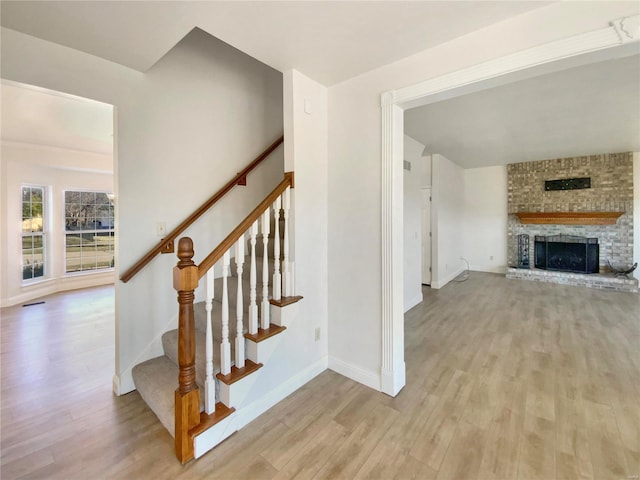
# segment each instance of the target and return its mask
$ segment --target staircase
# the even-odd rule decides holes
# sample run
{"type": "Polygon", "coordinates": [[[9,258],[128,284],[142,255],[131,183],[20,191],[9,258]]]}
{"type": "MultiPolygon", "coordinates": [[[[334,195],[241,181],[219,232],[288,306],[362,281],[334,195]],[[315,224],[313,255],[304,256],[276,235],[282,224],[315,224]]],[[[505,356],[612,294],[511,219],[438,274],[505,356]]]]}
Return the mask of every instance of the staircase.
{"type": "Polygon", "coordinates": [[[235,431],[234,417],[239,406],[247,403],[253,393],[251,387],[268,368],[268,360],[280,343],[277,338],[286,335],[287,323],[292,321],[291,306],[302,298],[294,295],[293,265],[289,258],[289,233],[290,191],[293,186],[293,173],[286,173],[284,179],[225,240],[198,265],[193,262],[193,243],[189,237],[180,238],[178,245],[178,263],[173,272],[174,287],[178,292],[179,314],[179,328],[163,333],[162,342],[164,355],[136,365],[133,370],[133,378],[137,390],[175,440],[177,458],[183,463],[198,457],[215,446],[235,431]],[[195,291],[203,278],[204,301],[194,304],[195,291]]]}

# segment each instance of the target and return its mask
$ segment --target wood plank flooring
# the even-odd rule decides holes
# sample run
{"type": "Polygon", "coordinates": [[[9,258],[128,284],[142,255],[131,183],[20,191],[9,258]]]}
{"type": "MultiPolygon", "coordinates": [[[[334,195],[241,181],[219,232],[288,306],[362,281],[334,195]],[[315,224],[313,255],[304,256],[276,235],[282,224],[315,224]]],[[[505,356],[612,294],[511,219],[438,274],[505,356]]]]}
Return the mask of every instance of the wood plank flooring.
{"type": "Polygon", "coordinates": [[[113,368],[113,288],[103,287],[47,297],[45,305],[2,309],[1,468],[2,479],[99,479],[103,478],[284,479],[503,479],[637,479],[640,471],[640,295],[505,279],[501,276],[472,272],[468,282],[452,283],[438,291],[424,288],[425,301],[405,315],[407,386],[393,399],[327,370],[199,460],[182,467],[173,456],[173,440],[135,392],[118,398],[110,393],[113,368]]]}

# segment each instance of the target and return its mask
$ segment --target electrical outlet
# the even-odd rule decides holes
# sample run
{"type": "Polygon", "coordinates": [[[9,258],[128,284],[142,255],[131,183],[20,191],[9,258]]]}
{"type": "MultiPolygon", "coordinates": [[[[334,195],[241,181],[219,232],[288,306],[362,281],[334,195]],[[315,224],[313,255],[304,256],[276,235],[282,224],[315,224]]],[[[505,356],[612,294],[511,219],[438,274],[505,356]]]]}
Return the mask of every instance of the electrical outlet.
{"type": "Polygon", "coordinates": [[[494,256],[492,255],[488,258],[492,261],[494,258],[494,256]]]}
{"type": "Polygon", "coordinates": [[[159,237],[164,237],[166,233],[166,226],[165,222],[157,222],[156,225],[156,235],[159,237]]]}
{"type": "Polygon", "coordinates": [[[315,340],[316,342],[320,340],[321,332],[320,326],[315,329],[315,340]]]}

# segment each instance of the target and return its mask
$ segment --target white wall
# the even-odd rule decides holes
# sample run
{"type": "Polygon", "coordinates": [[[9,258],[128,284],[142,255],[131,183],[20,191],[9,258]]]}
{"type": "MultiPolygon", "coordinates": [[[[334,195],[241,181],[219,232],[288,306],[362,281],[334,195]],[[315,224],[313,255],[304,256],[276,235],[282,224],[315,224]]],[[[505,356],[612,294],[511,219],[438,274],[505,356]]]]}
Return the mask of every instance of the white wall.
{"type": "Polygon", "coordinates": [[[461,167],[439,154],[433,154],[432,159],[432,259],[432,281],[431,288],[438,289],[443,287],[461,273],[465,266],[459,257],[464,256],[464,232],[465,212],[464,171],[461,167]]]}
{"type": "Polygon", "coordinates": [[[403,254],[404,258],[404,308],[405,312],[422,301],[422,196],[421,189],[424,185],[427,159],[421,156],[425,146],[408,136],[404,134],[404,160],[411,162],[411,171],[404,170],[404,206],[403,210],[404,234],[403,254]]]}
{"type": "Polygon", "coordinates": [[[407,86],[492,59],[569,36],[606,27],[611,20],[635,13],[636,5],[632,2],[593,2],[586,6],[581,2],[558,2],[469,34],[441,45],[335,85],[329,89],[329,317],[331,336],[329,344],[329,354],[374,377],[380,378],[381,354],[382,305],[379,300],[382,290],[381,236],[381,116],[380,99],[383,92],[407,86]]]}
{"type": "Polygon", "coordinates": [[[2,142],[1,150],[2,171],[0,193],[0,202],[2,209],[0,216],[0,229],[3,242],[0,252],[0,294],[2,308],[60,291],[111,283],[115,280],[114,271],[76,275],[65,275],[63,191],[67,189],[91,189],[101,191],[113,191],[113,156],[36,145],[2,142]],[[21,187],[25,184],[47,187],[45,218],[46,232],[46,276],[40,282],[22,285],[21,248],[21,187]]]}
{"type": "MultiPolygon", "coordinates": [[[[2,28],[2,78],[73,94],[109,103],[116,107],[116,185],[118,234],[117,265],[121,271],[130,266],[147,250],[157,243],[155,223],[163,220],[170,230],[282,133],[282,74],[196,29],[145,74],[81,52],[2,28]]],[[[117,340],[115,389],[122,393],[133,389],[129,371],[136,363],[161,353],[160,335],[177,322],[177,305],[170,272],[176,261],[175,255],[161,255],[127,284],[118,282],[116,292],[116,330],[117,340]]],[[[282,177],[283,153],[281,149],[248,177],[248,188],[236,188],[217,208],[186,232],[195,242],[195,261],[199,262],[232,228],[240,215],[247,214],[282,177]]]]}
{"type": "Polygon", "coordinates": [[[423,158],[424,160],[421,184],[421,187],[427,188],[432,186],[432,155],[425,155],[423,158]]]}
{"type": "Polygon", "coordinates": [[[328,220],[327,201],[327,88],[292,69],[284,74],[284,131],[286,140],[285,151],[285,171],[294,171],[295,187],[292,192],[293,214],[292,258],[295,262],[295,292],[305,298],[297,304],[298,320],[288,328],[288,335],[296,335],[296,361],[291,361],[289,368],[294,372],[320,361],[327,365],[329,331],[327,319],[328,304],[327,297],[328,284],[327,257],[328,220]],[[315,330],[320,328],[320,339],[315,339],[315,330]]]}
{"type": "Polygon", "coordinates": [[[465,209],[464,222],[464,257],[469,261],[471,270],[498,273],[505,273],[507,264],[507,173],[505,165],[464,170],[465,209]]]}

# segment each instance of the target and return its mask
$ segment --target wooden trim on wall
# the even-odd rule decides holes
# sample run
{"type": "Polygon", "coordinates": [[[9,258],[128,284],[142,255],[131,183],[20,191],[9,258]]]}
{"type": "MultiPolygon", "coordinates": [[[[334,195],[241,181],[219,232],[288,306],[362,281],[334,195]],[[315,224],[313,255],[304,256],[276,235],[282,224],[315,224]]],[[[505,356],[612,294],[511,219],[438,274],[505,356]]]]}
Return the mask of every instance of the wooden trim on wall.
{"type": "Polygon", "coordinates": [[[515,214],[520,220],[522,224],[548,224],[571,225],[612,225],[616,223],[618,218],[626,212],[516,212],[515,214]]]}

